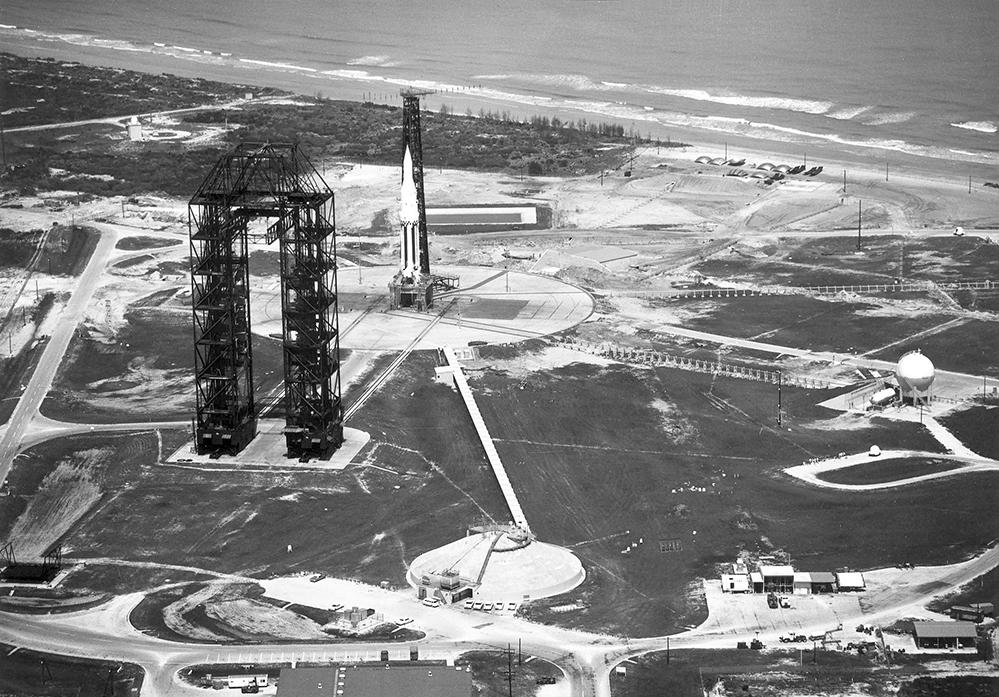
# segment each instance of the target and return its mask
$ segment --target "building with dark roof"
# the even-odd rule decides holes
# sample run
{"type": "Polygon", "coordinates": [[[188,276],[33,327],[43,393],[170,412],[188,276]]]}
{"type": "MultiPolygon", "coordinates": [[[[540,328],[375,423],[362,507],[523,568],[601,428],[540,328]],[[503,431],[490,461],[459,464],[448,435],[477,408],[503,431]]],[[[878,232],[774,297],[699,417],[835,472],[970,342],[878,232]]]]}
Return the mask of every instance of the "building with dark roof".
{"type": "Polygon", "coordinates": [[[330,666],[317,667],[283,668],[280,673],[277,694],[281,697],[334,697],[335,693],[334,689],[336,681],[335,677],[336,671],[330,666]]]}
{"type": "Polygon", "coordinates": [[[463,669],[439,664],[425,664],[417,665],[384,663],[372,665],[333,666],[312,668],[282,668],[278,684],[277,697],[472,697],[471,673],[463,669]]]}
{"type": "Polygon", "coordinates": [[[970,622],[958,621],[954,622],[936,621],[926,621],[924,622],[913,622],[913,632],[917,647],[924,648],[940,649],[975,648],[977,636],[975,625],[970,622]]]}

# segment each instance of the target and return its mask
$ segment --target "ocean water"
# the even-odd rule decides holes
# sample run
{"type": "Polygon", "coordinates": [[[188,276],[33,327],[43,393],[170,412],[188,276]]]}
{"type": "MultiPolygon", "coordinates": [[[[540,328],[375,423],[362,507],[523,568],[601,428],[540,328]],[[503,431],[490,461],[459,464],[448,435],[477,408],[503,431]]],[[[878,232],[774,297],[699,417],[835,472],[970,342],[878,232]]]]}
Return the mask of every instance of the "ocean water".
{"type": "Polygon", "coordinates": [[[631,120],[643,134],[647,126],[670,125],[805,144],[823,143],[999,166],[999,3],[994,0],[755,0],[420,0],[214,0],[4,0],[0,8],[0,49],[6,39],[44,44],[75,44],[109,52],[145,52],[168,61],[235,66],[239,69],[310,77],[317,91],[333,97],[345,84],[368,86],[372,93],[396,93],[401,85],[413,85],[487,98],[542,113],[587,112],[593,121],[608,118],[631,120]]]}

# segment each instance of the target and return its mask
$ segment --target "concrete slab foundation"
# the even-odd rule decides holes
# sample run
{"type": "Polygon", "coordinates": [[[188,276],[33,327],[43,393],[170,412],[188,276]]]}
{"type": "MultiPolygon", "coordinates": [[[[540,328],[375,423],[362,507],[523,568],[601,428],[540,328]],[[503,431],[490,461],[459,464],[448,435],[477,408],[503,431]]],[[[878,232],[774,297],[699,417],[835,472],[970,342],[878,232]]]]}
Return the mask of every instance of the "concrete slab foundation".
{"type": "Polygon", "coordinates": [[[213,469],[224,469],[237,468],[242,469],[265,468],[316,470],[341,470],[347,466],[370,439],[369,433],[351,428],[344,428],[344,442],[329,460],[311,459],[307,462],[301,462],[296,458],[288,458],[285,438],[282,432],[286,422],[282,419],[259,419],[257,436],[238,455],[224,455],[213,458],[207,454],[199,455],[194,451],[193,441],[186,443],[164,460],[172,464],[199,465],[213,469]]]}
{"type": "Polygon", "coordinates": [[[422,575],[449,569],[457,570],[461,578],[475,585],[474,597],[489,602],[520,603],[530,600],[558,595],[577,587],[585,578],[585,572],[579,559],[570,551],[562,547],[534,540],[525,545],[504,542],[504,532],[490,531],[473,534],[419,556],[411,564],[406,579],[416,588],[422,575]]]}

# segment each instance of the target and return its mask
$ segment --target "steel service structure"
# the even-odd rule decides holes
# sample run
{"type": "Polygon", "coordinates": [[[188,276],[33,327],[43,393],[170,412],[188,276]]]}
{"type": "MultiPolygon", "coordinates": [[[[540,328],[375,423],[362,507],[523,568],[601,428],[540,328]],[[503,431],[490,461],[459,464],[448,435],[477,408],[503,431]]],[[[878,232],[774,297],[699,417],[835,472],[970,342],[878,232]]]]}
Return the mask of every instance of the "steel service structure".
{"type": "Polygon", "coordinates": [[[257,416],[254,393],[249,292],[248,242],[279,243],[283,337],[285,434],[289,457],[329,457],[343,442],[337,301],[335,233],[332,192],[296,144],[243,143],[220,159],[189,202],[189,208],[196,395],[195,446],[199,454],[236,454],[256,436],[257,416]],[[274,221],[259,235],[249,235],[248,224],[257,217],[274,221]]]}
{"type": "Polygon", "coordinates": [[[403,100],[402,157],[403,162],[400,201],[400,261],[398,270],[389,284],[390,309],[409,308],[423,311],[433,308],[435,290],[451,290],[459,286],[457,277],[431,274],[424,188],[422,141],[422,130],[420,118],[420,96],[431,92],[415,90],[406,90],[401,93],[403,100]]]}

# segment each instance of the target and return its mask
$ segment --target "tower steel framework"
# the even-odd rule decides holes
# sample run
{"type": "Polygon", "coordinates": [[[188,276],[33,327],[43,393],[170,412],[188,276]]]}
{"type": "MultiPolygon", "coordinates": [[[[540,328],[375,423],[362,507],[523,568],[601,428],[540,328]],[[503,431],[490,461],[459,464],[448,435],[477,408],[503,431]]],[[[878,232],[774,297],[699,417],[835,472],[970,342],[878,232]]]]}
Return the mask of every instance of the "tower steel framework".
{"type": "Polygon", "coordinates": [[[243,449],[256,434],[257,414],[254,394],[248,256],[248,242],[279,243],[286,425],[284,431],[289,457],[328,457],[343,441],[336,275],[336,259],[333,194],[296,144],[243,143],[220,159],[189,202],[196,397],[195,442],[198,453],[233,454],[243,449]],[[273,221],[261,235],[250,235],[249,221],[262,217],[273,221]]]}

